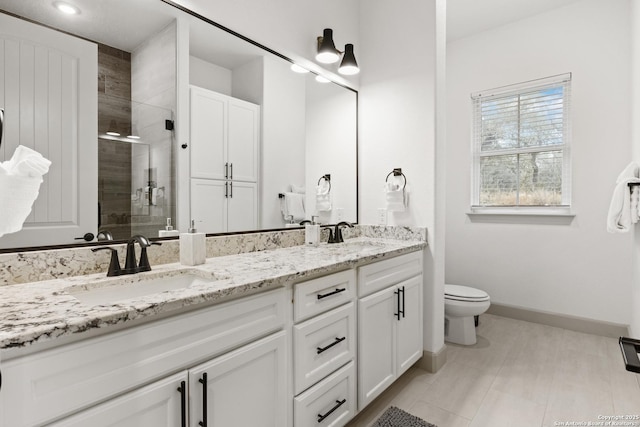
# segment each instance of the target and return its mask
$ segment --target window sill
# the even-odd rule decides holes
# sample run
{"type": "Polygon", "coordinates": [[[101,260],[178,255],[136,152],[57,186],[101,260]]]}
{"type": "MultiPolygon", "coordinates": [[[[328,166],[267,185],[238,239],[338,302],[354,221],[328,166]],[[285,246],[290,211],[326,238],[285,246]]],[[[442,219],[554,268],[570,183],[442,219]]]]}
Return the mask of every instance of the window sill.
{"type": "Polygon", "coordinates": [[[570,208],[526,208],[522,209],[512,208],[471,208],[471,211],[466,213],[471,222],[486,223],[502,223],[525,224],[540,224],[563,225],[570,225],[576,215],[570,211],[570,208]]]}

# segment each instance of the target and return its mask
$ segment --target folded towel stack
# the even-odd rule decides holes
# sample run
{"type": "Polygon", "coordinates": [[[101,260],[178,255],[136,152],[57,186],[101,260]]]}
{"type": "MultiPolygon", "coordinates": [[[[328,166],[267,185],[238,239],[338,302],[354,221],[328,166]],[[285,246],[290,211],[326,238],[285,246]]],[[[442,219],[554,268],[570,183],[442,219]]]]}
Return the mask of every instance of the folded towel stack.
{"type": "Polygon", "coordinates": [[[405,194],[404,185],[400,185],[392,182],[386,182],[384,188],[386,199],[386,207],[387,211],[403,212],[406,207],[406,199],[405,194]]]}
{"type": "Polygon", "coordinates": [[[31,208],[39,193],[40,186],[43,181],[42,176],[48,172],[51,162],[35,151],[23,146],[18,146],[10,160],[0,163],[0,237],[5,234],[16,232],[22,229],[23,222],[31,212],[31,208]]]}
{"type": "Polygon", "coordinates": [[[330,182],[325,179],[321,179],[316,189],[316,210],[320,212],[321,211],[332,211],[330,188],[331,190],[330,182]]]}
{"type": "Polygon", "coordinates": [[[640,167],[636,162],[631,162],[620,174],[617,179],[609,209],[607,220],[607,231],[611,233],[621,233],[628,232],[631,225],[638,222],[640,198],[640,190],[637,186],[633,186],[633,191],[636,197],[632,197],[632,190],[628,184],[631,183],[640,183],[640,167]],[[631,200],[635,200],[634,204],[631,200]]]}
{"type": "Polygon", "coordinates": [[[305,212],[304,201],[305,195],[300,193],[288,192],[283,193],[284,197],[281,202],[281,210],[283,214],[285,221],[290,221],[297,222],[302,221],[305,217],[305,212]]]}

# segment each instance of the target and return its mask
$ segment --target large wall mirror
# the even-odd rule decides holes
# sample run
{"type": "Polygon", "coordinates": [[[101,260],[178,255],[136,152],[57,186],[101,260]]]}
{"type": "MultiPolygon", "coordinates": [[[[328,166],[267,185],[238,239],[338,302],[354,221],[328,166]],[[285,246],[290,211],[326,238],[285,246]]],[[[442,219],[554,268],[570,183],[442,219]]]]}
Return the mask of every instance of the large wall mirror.
{"type": "Polygon", "coordinates": [[[0,161],[9,159],[18,144],[34,148],[53,162],[22,231],[0,237],[0,251],[95,242],[99,236],[122,240],[137,233],[156,238],[170,217],[174,225],[194,220],[199,231],[210,233],[241,232],[289,227],[317,215],[321,223],[357,222],[357,91],[332,83],[319,83],[313,73],[295,73],[285,57],[176,5],[160,0],[73,0],[80,13],[71,16],[58,12],[51,0],[0,0],[0,73],[0,107],[5,109],[4,136],[0,149],[0,161]],[[189,96],[188,110],[176,115],[179,98],[189,96]]]}

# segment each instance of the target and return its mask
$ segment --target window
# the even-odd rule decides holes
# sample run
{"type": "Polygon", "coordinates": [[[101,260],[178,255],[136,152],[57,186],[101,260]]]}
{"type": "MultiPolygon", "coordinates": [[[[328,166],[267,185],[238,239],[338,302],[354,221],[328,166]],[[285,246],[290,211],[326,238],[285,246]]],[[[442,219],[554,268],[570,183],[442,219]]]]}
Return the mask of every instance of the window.
{"type": "Polygon", "coordinates": [[[473,177],[472,210],[495,207],[520,209],[544,207],[549,208],[570,208],[570,158],[569,154],[570,132],[569,119],[571,74],[562,75],[473,94],[473,177]]]}

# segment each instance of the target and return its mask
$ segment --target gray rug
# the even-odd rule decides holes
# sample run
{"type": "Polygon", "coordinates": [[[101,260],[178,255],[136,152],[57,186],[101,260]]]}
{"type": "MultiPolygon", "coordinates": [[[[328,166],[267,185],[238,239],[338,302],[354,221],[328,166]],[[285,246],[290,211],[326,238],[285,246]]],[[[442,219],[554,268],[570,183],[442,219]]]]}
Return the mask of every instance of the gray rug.
{"type": "Polygon", "coordinates": [[[398,408],[394,406],[392,406],[387,409],[373,425],[372,427],[438,427],[433,424],[427,422],[398,408]]]}

